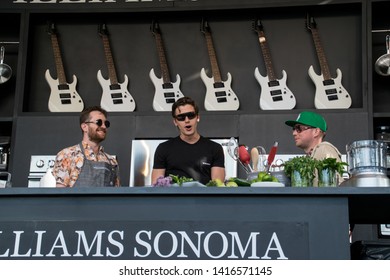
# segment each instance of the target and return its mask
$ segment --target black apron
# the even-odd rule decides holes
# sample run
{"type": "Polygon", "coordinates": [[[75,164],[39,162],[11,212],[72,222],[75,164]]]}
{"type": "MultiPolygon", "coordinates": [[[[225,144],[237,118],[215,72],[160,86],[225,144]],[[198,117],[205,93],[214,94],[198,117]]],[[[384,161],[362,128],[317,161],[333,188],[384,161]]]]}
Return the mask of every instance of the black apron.
{"type": "MultiPolygon", "coordinates": [[[[96,161],[88,160],[85,154],[85,151],[82,144],[79,144],[83,154],[84,158],[84,162],[81,168],[79,176],[74,185],[74,187],[111,187],[115,186],[117,170],[117,166],[115,166],[107,162],[100,162],[96,161]]],[[[103,152],[103,153],[110,162],[110,160],[107,155],[103,152]]]]}

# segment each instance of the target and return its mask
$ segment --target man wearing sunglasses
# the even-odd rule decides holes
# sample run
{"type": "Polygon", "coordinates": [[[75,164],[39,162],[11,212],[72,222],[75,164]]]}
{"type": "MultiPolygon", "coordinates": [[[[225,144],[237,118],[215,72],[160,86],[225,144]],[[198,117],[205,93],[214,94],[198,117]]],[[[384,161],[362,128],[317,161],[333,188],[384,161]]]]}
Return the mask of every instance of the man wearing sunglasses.
{"type": "MultiPolygon", "coordinates": [[[[320,115],[316,113],[309,111],[304,111],[299,114],[296,120],[289,120],[284,123],[289,126],[294,130],[292,132],[296,146],[300,148],[304,151],[306,155],[318,160],[322,160],[326,158],[334,158],[340,162],[341,160],[341,154],[337,148],[329,142],[324,141],[327,129],[327,124],[324,118],[320,115]]],[[[339,176],[339,183],[343,180],[341,176],[339,176]]],[[[317,185],[317,180],[315,180],[313,185],[317,185]]]]}
{"type": "Polygon", "coordinates": [[[173,175],[190,178],[203,184],[207,184],[211,180],[219,179],[223,182],[225,180],[224,153],[221,145],[200,135],[197,130],[198,123],[200,119],[198,107],[192,99],[188,97],[182,97],[175,102],[172,106],[172,112],[173,122],[179,132],[178,136],[160,144],[157,148],[154,157],[154,164],[152,174],[152,182],[154,185],[159,177],[173,175]]]}
{"type": "Polygon", "coordinates": [[[63,149],[57,154],[53,170],[53,174],[56,180],[57,187],[105,187],[120,186],[119,169],[117,160],[112,156],[106,153],[100,143],[105,140],[107,131],[111,124],[107,119],[107,112],[99,106],[94,106],[86,109],[81,113],[79,120],[82,133],[82,140],[79,144],[63,149]]]}

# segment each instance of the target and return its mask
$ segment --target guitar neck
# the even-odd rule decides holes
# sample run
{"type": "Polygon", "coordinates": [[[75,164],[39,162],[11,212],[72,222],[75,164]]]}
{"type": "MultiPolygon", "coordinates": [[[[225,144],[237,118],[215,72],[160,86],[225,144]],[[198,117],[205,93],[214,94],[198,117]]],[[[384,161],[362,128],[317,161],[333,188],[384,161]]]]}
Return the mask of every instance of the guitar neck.
{"type": "Polygon", "coordinates": [[[166,59],[166,57],[163,43],[161,34],[157,33],[156,32],[155,36],[157,48],[159,59],[161,70],[161,72],[164,84],[167,83],[171,83],[171,81],[168,66],[166,59]]]}
{"type": "Polygon", "coordinates": [[[56,34],[51,34],[51,41],[54,55],[56,67],[57,74],[58,80],[60,85],[65,84],[66,84],[66,78],[63,65],[58,39],[56,34]]]}
{"type": "Polygon", "coordinates": [[[311,28],[311,31],[315,47],[317,54],[318,59],[320,64],[321,72],[324,78],[324,80],[328,80],[331,79],[329,68],[325,54],[320,38],[318,31],[316,28],[311,28]]]}
{"type": "Polygon", "coordinates": [[[267,72],[268,77],[270,81],[272,81],[276,80],[276,78],[272,63],[271,56],[267,41],[265,35],[264,31],[258,31],[258,35],[259,41],[261,48],[265,64],[267,72]]]}
{"type": "Polygon", "coordinates": [[[208,50],[212,72],[212,76],[213,76],[215,82],[220,82],[222,81],[220,71],[218,65],[215,51],[211,35],[211,33],[207,32],[205,32],[205,36],[208,50]]]}
{"type": "Polygon", "coordinates": [[[118,84],[118,81],[115,68],[112,54],[108,37],[107,35],[101,34],[102,37],[104,49],[106,60],[107,66],[108,68],[109,78],[111,82],[111,84],[118,84]]]}

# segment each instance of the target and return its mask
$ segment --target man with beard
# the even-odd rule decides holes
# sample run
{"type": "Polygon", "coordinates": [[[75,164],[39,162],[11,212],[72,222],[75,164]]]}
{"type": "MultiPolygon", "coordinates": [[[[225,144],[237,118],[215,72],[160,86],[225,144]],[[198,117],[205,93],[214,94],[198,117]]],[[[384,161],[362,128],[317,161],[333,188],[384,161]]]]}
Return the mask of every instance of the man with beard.
{"type": "Polygon", "coordinates": [[[82,140],[79,144],[63,149],[57,154],[53,170],[53,174],[56,180],[56,187],[103,187],[120,186],[119,168],[117,160],[112,156],[106,153],[100,143],[105,140],[107,131],[111,123],[107,119],[107,112],[99,106],[94,106],[86,109],[81,113],[79,120],[82,133],[82,140]]]}
{"type": "Polygon", "coordinates": [[[158,178],[162,176],[165,177],[171,174],[176,176],[190,178],[203,184],[207,184],[211,180],[219,179],[223,182],[225,180],[224,153],[221,145],[200,135],[197,130],[197,126],[200,120],[199,111],[198,107],[192,99],[188,97],[182,97],[175,102],[172,106],[172,115],[174,125],[178,128],[179,136],[162,143],[157,148],[154,157],[154,164],[152,172],[152,183],[155,184],[158,178]]]}

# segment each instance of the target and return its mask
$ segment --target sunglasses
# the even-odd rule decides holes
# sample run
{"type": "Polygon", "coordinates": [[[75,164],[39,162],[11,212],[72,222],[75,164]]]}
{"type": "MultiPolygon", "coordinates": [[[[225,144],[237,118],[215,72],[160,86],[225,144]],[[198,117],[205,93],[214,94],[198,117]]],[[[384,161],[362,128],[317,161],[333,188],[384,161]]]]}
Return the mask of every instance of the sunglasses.
{"type": "MultiPolygon", "coordinates": [[[[97,125],[99,127],[103,125],[103,121],[100,119],[99,119],[95,121],[87,121],[84,123],[93,123],[97,125]]],[[[109,128],[110,127],[110,123],[107,119],[105,122],[104,120],[104,124],[106,128],[109,128]]]]}
{"type": "Polygon", "coordinates": [[[315,127],[307,126],[300,125],[296,125],[292,128],[294,132],[294,130],[298,133],[302,133],[300,132],[305,131],[309,129],[313,129],[315,127]]]}
{"type": "Polygon", "coordinates": [[[179,121],[185,121],[185,120],[187,116],[189,120],[191,120],[195,118],[197,116],[195,112],[187,112],[189,113],[185,113],[177,115],[174,117],[179,121]]]}

